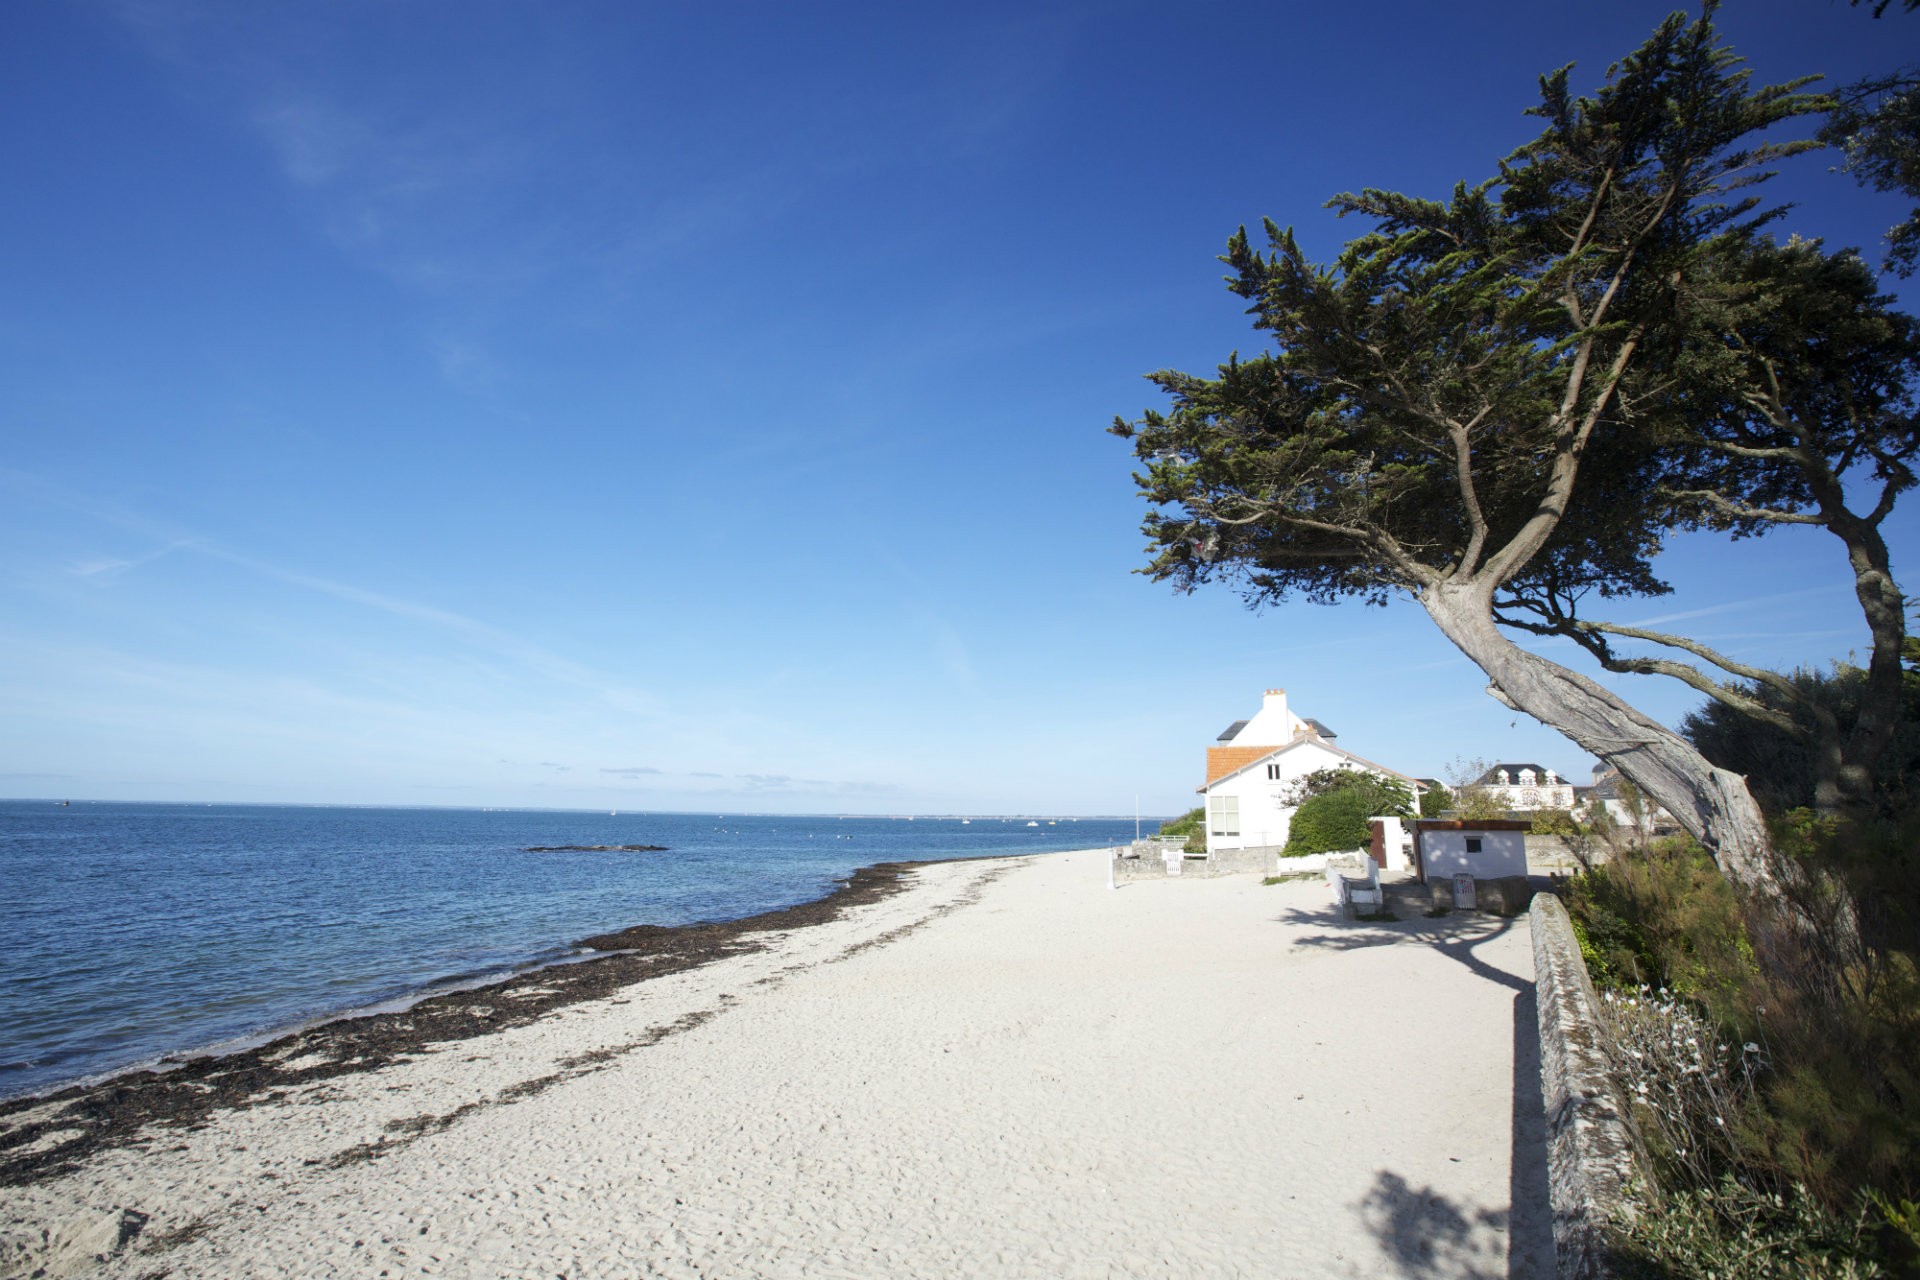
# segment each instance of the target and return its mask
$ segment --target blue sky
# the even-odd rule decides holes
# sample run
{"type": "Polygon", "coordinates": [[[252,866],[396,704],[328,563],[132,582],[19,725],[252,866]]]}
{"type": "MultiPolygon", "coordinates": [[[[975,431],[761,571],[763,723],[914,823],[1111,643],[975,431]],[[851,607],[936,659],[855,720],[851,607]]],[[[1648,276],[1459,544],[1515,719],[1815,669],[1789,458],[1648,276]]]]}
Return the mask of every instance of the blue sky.
{"type": "MultiPolygon", "coordinates": [[[[1214,258],[1235,226],[1272,215],[1324,257],[1359,229],[1320,208],[1329,195],[1365,184],[1438,195],[1528,138],[1537,74],[1571,60],[1588,88],[1668,10],[1664,4],[1260,5],[690,5],[133,0],[0,8],[0,795],[75,798],[886,812],[1168,813],[1190,805],[1207,743],[1276,685],[1356,751],[1414,774],[1444,774],[1456,758],[1531,759],[1584,779],[1585,753],[1485,696],[1481,677],[1412,606],[1245,610],[1228,589],[1182,597],[1146,580],[1128,447],[1103,429],[1157,402],[1142,375],[1161,366],[1201,371],[1257,343],[1214,258]]],[[[1744,658],[1779,666],[1841,658],[1865,640],[1836,545],[1813,535],[1734,545],[1685,539],[1663,558],[1678,594],[1620,608],[1621,620],[1668,619],[1744,658]]],[[[1880,72],[1920,45],[1920,19],[1823,2],[1731,3],[1721,26],[1761,79],[1880,72]]],[[[1870,249],[1903,209],[1811,161],[1795,162],[1772,190],[1799,203],[1788,227],[1870,249]]],[[[1623,679],[1629,698],[1671,720],[1697,700],[1677,686],[1623,679]]],[[[1913,510],[1891,531],[1898,571],[1911,571],[1913,510]]]]}

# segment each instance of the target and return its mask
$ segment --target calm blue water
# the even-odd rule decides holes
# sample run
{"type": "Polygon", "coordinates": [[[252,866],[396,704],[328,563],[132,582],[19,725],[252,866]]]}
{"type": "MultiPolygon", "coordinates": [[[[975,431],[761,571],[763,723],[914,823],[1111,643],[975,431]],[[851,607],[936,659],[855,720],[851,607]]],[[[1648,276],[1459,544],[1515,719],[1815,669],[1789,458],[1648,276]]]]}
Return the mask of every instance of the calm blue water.
{"type": "Polygon", "coordinates": [[[1133,837],[1134,821],[1084,819],[1028,828],[1023,820],[902,819],[118,804],[0,801],[0,1098],[412,994],[442,981],[503,972],[564,957],[582,937],[643,923],[667,925],[735,918],[820,897],[853,868],[881,861],[1035,852],[1110,845],[1133,837]],[[642,843],[670,846],[668,853],[527,853],[528,845],[642,843]]]}

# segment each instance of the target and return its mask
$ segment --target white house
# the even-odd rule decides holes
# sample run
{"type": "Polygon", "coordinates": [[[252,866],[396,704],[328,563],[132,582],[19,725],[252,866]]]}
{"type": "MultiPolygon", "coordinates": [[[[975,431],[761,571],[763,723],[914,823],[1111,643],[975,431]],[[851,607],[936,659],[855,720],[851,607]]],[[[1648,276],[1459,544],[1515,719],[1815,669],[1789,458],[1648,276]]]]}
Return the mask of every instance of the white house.
{"type": "Polygon", "coordinates": [[[1416,796],[1421,789],[1412,778],[1348,752],[1334,743],[1335,734],[1317,721],[1299,717],[1289,709],[1284,689],[1267,690],[1257,715],[1231,725],[1207,751],[1207,778],[1199,791],[1205,798],[1208,853],[1212,854],[1241,849],[1277,849],[1286,843],[1296,804],[1292,802],[1297,783],[1308,775],[1329,768],[1359,769],[1405,784],[1416,796]]]}
{"type": "Polygon", "coordinates": [[[1601,762],[1595,764],[1592,787],[1580,788],[1579,809],[1587,821],[1599,821],[1603,813],[1617,830],[1630,837],[1642,837],[1679,832],[1680,825],[1667,810],[1651,798],[1639,792],[1613,767],[1601,762]]]}
{"type": "Polygon", "coordinates": [[[1571,809],[1575,802],[1575,787],[1550,769],[1531,763],[1504,763],[1494,765],[1471,785],[1503,800],[1509,809],[1519,812],[1527,812],[1545,809],[1571,809]]]}

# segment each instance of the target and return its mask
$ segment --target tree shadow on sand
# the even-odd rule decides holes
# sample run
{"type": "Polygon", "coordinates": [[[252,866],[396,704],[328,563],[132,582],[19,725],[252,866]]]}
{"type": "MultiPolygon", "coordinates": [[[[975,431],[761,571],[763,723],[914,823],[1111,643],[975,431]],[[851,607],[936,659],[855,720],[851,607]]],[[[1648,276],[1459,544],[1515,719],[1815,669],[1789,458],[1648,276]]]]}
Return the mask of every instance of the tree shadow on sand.
{"type": "Polygon", "coordinates": [[[1430,1187],[1414,1187],[1395,1172],[1379,1171],[1374,1187],[1360,1204],[1361,1216],[1401,1275],[1412,1277],[1446,1277],[1461,1280],[1498,1280],[1509,1275],[1508,1267],[1493,1239],[1505,1233],[1507,1214],[1484,1209],[1470,1214],[1430,1187]]]}
{"type": "Polygon", "coordinates": [[[1431,920],[1373,922],[1329,917],[1327,912],[1292,908],[1275,917],[1275,922],[1302,927],[1319,926],[1333,931],[1296,937],[1292,945],[1312,950],[1349,951],[1381,946],[1421,945],[1463,965],[1476,975],[1519,992],[1533,993],[1533,984],[1474,956],[1474,950],[1513,931],[1518,919],[1457,913],[1431,920]]]}
{"type": "Polygon", "coordinates": [[[1382,946],[1422,946],[1454,960],[1479,977],[1512,991],[1512,1094],[1509,1211],[1466,1210],[1427,1187],[1415,1188],[1401,1175],[1385,1169],[1376,1173],[1376,1185],[1360,1205],[1362,1217],[1403,1276],[1487,1280],[1553,1277],[1555,1268],[1537,1006],[1535,984],[1477,957],[1476,949],[1513,931],[1518,919],[1463,914],[1408,921],[1364,921],[1330,917],[1326,911],[1289,909],[1275,921],[1324,931],[1295,938],[1294,945],[1316,950],[1349,951],[1382,946]],[[1489,1232],[1504,1232],[1507,1244],[1504,1266],[1490,1245],[1489,1232]]]}

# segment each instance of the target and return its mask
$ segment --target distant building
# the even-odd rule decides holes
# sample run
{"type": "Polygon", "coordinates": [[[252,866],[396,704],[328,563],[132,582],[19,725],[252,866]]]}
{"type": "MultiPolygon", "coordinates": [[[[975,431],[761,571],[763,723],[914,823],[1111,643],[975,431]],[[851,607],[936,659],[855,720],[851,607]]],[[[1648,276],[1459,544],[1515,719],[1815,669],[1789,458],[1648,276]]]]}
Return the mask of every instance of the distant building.
{"type": "Polygon", "coordinates": [[[1284,689],[1266,690],[1259,713],[1249,719],[1233,722],[1206,751],[1206,783],[1197,790],[1205,797],[1207,844],[1209,854],[1242,849],[1277,849],[1286,843],[1296,805],[1293,801],[1298,782],[1313,773],[1330,768],[1359,769],[1406,785],[1417,796],[1422,788],[1414,779],[1335,746],[1336,733],[1320,722],[1291,712],[1284,689]]]}
{"type": "Polygon", "coordinates": [[[1590,822],[1599,820],[1601,814],[1623,833],[1642,836],[1674,834],[1681,830],[1680,824],[1665,808],[1639,791],[1614,767],[1603,762],[1596,762],[1593,772],[1593,786],[1577,789],[1581,792],[1579,809],[1581,816],[1590,822]]]}
{"type": "Polygon", "coordinates": [[[1574,786],[1552,770],[1533,763],[1501,763],[1491,767],[1470,785],[1504,802],[1508,808],[1517,812],[1529,812],[1547,809],[1571,810],[1576,799],[1574,786]]]}

